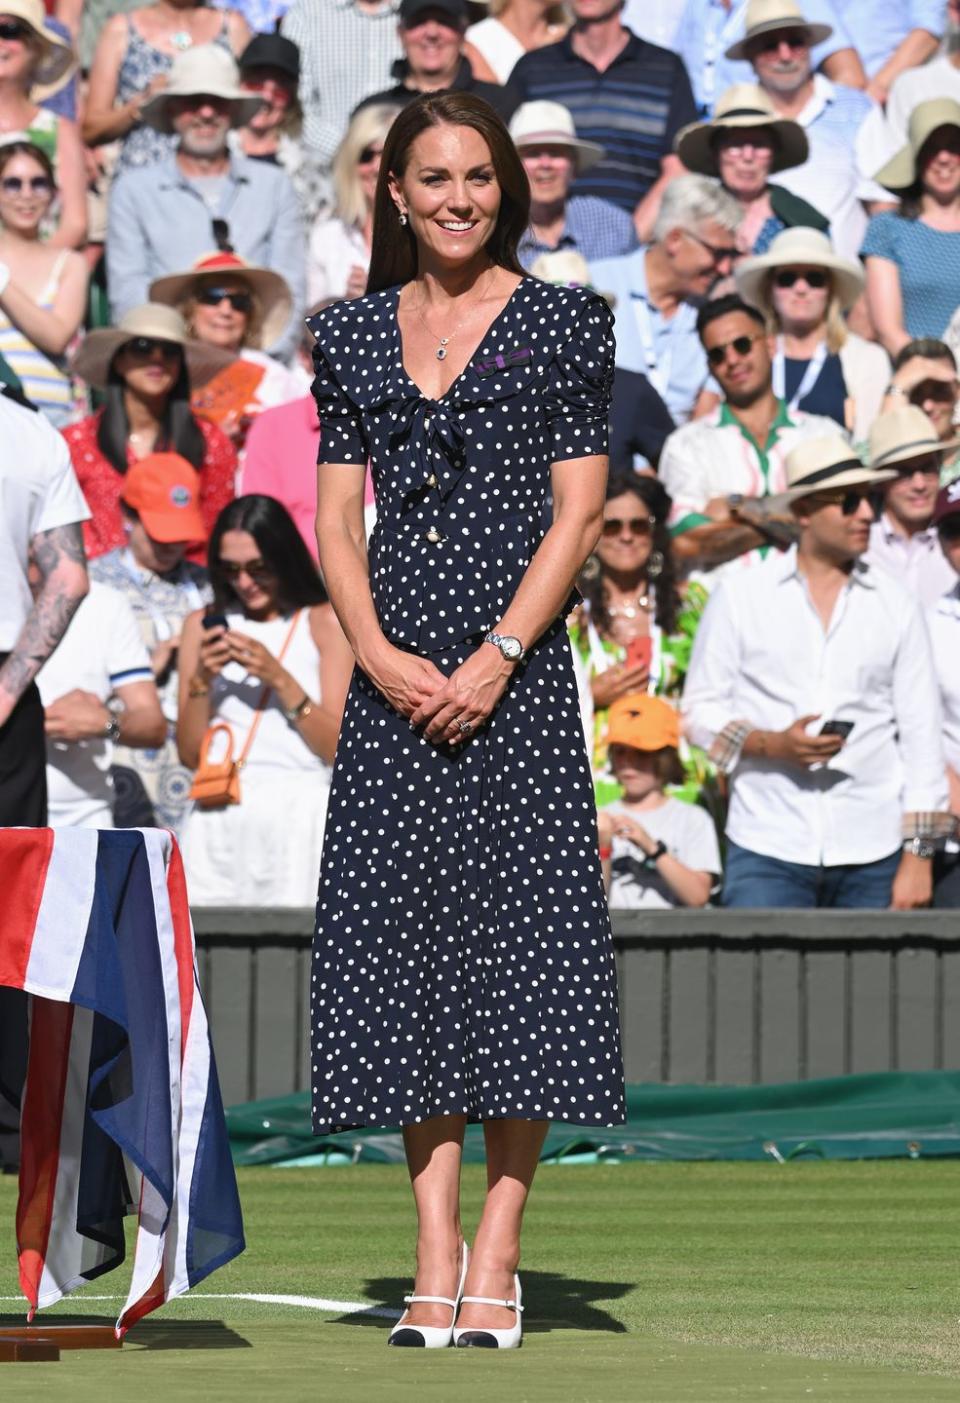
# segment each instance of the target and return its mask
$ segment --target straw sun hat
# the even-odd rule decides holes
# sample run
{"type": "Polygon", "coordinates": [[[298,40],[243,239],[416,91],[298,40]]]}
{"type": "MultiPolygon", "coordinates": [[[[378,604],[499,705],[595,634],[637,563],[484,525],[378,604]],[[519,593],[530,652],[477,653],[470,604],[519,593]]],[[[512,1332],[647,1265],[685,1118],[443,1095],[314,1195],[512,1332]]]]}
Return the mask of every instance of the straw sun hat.
{"type": "Polygon", "coordinates": [[[807,496],[839,488],[862,486],[878,486],[896,477],[896,470],[878,470],[864,465],[848,441],[839,433],[803,440],[791,450],[785,459],[786,491],[764,500],[765,509],[774,513],[807,496]]]}
{"type": "Polygon", "coordinates": [[[509,131],[516,147],[550,145],[568,148],[572,152],[577,175],[581,174],[599,163],[606,156],[605,148],[596,143],[580,139],[577,135],[572,115],[562,104],[544,99],[524,103],[519,106],[510,122],[509,131]]]}
{"type": "Polygon", "coordinates": [[[877,172],[874,178],[878,183],[891,190],[909,189],[918,179],[917,159],[921,149],[930,136],[939,129],[946,126],[960,128],[960,103],[951,98],[937,98],[919,104],[911,111],[908,123],[908,143],[877,172]]]}
{"type": "Polygon", "coordinates": [[[289,320],[293,304],[291,291],[285,279],[277,273],[265,268],[247,263],[243,258],[233,252],[215,252],[206,254],[197,259],[189,270],[164,276],[151,283],[149,293],[152,302],[179,308],[203,285],[221,282],[237,281],[248,284],[260,303],[261,318],[258,342],[260,346],[271,346],[280,338],[289,320]]]}
{"type": "Polygon", "coordinates": [[[41,55],[33,74],[31,96],[36,102],[53,95],[63,87],[76,69],[77,61],[69,41],[47,25],[44,7],[41,0],[0,0],[0,13],[23,22],[31,29],[40,47],[41,55]]]}
{"type": "Polygon", "coordinates": [[[960,444],[960,439],[944,441],[938,437],[934,424],[920,407],[910,405],[884,413],[875,420],[869,435],[869,462],[872,469],[884,469],[918,458],[953,450],[960,444]]]}
{"type": "Polygon", "coordinates": [[[793,30],[802,29],[808,33],[810,47],[819,44],[833,33],[831,25],[807,22],[798,4],[791,0],[751,0],[746,9],[744,37],[725,51],[725,56],[729,59],[748,60],[747,48],[752,40],[780,29],[793,30]]]}
{"type": "Polygon", "coordinates": [[[143,122],[164,133],[171,134],[173,130],[168,113],[170,99],[207,95],[223,99],[231,104],[231,126],[239,127],[245,126],[263,105],[263,98],[243,92],[239,85],[239,70],[233,57],[219,45],[202,43],[174,56],[166,86],[154,95],[140,110],[143,122]]]}
{"type": "Polygon", "coordinates": [[[193,387],[205,384],[212,376],[235,360],[234,354],[190,339],[183,318],[172,307],[147,303],[124,314],[117,325],[92,331],[86,337],[73,359],[73,369],[87,384],[99,389],[105,389],[108,383],[110,366],[117,352],[130,341],[140,337],[176,344],[183,348],[190,382],[193,387]]]}
{"type": "Polygon", "coordinates": [[[735,267],[734,276],[738,290],[745,301],[757,306],[761,305],[763,292],[768,275],[778,268],[790,266],[814,266],[829,270],[843,310],[847,310],[855,303],[863,290],[866,278],[860,265],[835,253],[830,240],[824,233],[804,226],[785,229],[773,239],[766,253],[744,259],[735,267]]]}
{"type": "Polygon", "coordinates": [[[774,146],[771,173],[802,165],[808,159],[809,149],[804,129],[797,122],[779,117],[766,93],[758,85],[743,83],[729,88],[718,101],[712,121],[692,123],[682,128],[675,139],[674,149],[687,170],[713,177],[720,175],[715,136],[739,128],[768,130],[774,138],[774,146]]]}

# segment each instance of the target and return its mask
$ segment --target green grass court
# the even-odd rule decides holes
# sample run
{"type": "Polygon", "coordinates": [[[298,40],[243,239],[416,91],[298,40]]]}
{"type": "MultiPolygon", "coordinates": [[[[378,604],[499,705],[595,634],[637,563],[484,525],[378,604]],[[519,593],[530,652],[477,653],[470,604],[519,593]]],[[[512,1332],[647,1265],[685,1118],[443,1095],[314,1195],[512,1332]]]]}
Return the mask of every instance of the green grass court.
{"type": "MultiPolygon", "coordinates": [[[[65,1353],[60,1364],[0,1365],[2,1400],[69,1398],[70,1403],[150,1403],[154,1400],[356,1400],[360,1403],[475,1403],[547,1403],[704,1403],[732,1399],[823,1403],[960,1400],[960,1171],[954,1161],[920,1162],[547,1166],[541,1169],[526,1226],[525,1345],[518,1353],[389,1351],[385,1343],[390,1320],[299,1307],[210,1298],[211,1294],[284,1294],[397,1308],[409,1282],[414,1215],[402,1165],[318,1170],[250,1169],[239,1171],[249,1250],[193,1292],[133,1329],[121,1353],[65,1353]]],[[[0,1262],[0,1297],[17,1293],[13,1225],[15,1182],[1,1179],[0,1212],[7,1227],[0,1262]]],[[[82,1320],[115,1316],[121,1302],[74,1299],[48,1314],[82,1320]]],[[[468,1165],[463,1176],[468,1225],[482,1198],[482,1169],[468,1165]]],[[[90,1295],[123,1291],[122,1271],[89,1287],[90,1295]]],[[[4,1324],[23,1321],[15,1303],[4,1302],[4,1324]]]]}

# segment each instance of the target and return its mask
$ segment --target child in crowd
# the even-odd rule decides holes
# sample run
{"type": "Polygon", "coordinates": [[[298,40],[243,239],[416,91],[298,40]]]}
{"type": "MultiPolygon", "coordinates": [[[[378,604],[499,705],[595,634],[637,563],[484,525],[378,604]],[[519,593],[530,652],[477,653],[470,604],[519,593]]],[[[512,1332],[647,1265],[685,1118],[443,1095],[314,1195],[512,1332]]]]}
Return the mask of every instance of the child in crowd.
{"type": "Polygon", "coordinates": [[[679,715],[661,698],[639,693],[626,695],[613,703],[609,710],[608,739],[610,764],[623,792],[622,797],[598,810],[598,831],[605,884],[611,909],[663,908],[706,905],[722,867],[715,827],[705,810],[665,795],[664,786],[684,780],[679,755],[679,715]]]}

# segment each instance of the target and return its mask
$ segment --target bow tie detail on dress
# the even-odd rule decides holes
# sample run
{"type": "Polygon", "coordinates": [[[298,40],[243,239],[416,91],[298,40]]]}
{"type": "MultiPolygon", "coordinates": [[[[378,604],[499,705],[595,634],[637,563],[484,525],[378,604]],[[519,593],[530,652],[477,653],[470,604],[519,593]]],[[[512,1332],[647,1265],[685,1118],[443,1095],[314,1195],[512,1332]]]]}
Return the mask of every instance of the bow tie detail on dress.
{"type": "Polygon", "coordinates": [[[497,353],[488,359],[475,362],[474,366],[477,376],[482,379],[488,378],[511,367],[526,365],[531,358],[532,352],[530,347],[517,347],[503,353],[497,353]]]}
{"type": "Polygon", "coordinates": [[[434,485],[438,486],[442,497],[447,497],[453,490],[463,472],[465,443],[464,433],[457,419],[447,407],[423,398],[409,398],[397,407],[395,426],[390,435],[389,448],[393,453],[401,449],[398,479],[405,495],[434,485]]]}

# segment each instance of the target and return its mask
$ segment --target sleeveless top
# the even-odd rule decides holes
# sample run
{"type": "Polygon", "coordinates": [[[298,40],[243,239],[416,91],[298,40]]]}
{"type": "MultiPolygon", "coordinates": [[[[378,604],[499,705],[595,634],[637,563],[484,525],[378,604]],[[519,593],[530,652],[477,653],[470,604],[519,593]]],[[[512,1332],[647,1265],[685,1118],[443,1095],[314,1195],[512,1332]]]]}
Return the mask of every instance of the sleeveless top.
{"type": "MultiPolygon", "coordinates": [[[[306,745],[295,725],[286,720],[275,692],[271,692],[242,772],[242,783],[254,782],[281,771],[328,772],[330,767],[306,745]]],[[[210,719],[227,723],[233,731],[235,760],[242,750],[264,687],[262,680],[249,674],[239,662],[230,661],[210,685],[210,719]]],[[[310,629],[309,608],[302,608],[282,664],[314,702],[321,702],[319,674],[320,655],[310,629]]],[[[280,653],[292,622],[290,615],[265,621],[251,619],[236,611],[227,611],[229,629],[257,640],[276,657],[280,653]]]]}
{"type": "MultiPolygon", "coordinates": [[[[34,345],[24,333],[0,309],[0,353],[18,376],[29,399],[41,411],[55,410],[62,411],[69,410],[72,404],[72,388],[65,355],[51,357],[34,345]]],[[[70,250],[61,250],[54,264],[46,284],[36,299],[37,305],[47,311],[52,310],[62,271],[70,250]]]]}
{"type": "MultiPolygon", "coordinates": [[[[116,105],[122,105],[146,88],[154,77],[168,73],[173,63],[173,56],[157,48],[146,39],[135,25],[132,16],[127,16],[128,39],[127,46],[118,74],[116,105]]],[[[133,128],[123,140],[116,171],[147,166],[163,159],[173,151],[177,142],[176,135],[162,133],[142,122],[133,128]]],[[[223,47],[232,55],[228,30],[228,15],[224,15],[221,30],[212,42],[223,47]]]]}

